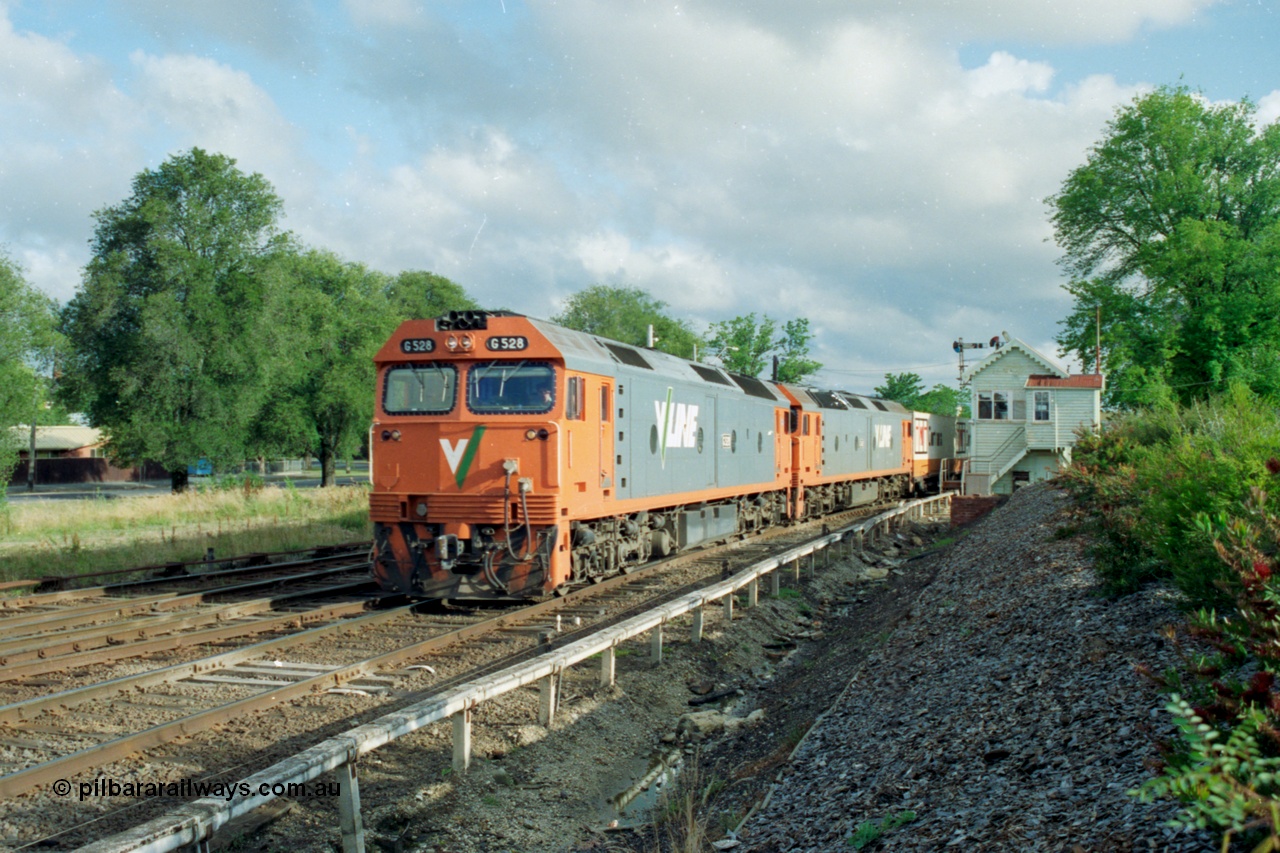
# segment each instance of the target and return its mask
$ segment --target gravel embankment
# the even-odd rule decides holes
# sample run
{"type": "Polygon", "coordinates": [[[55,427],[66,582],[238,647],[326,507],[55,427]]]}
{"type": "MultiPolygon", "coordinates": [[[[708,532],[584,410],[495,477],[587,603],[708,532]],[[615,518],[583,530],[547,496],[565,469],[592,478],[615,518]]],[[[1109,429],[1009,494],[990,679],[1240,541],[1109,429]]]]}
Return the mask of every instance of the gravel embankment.
{"type": "Polygon", "coordinates": [[[1161,669],[1176,658],[1158,631],[1179,620],[1171,592],[1154,587],[1115,601],[1100,597],[1081,537],[1055,538],[1067,502],[1064,493],[1042,486],[1021,490],[963,539],[886,643],[868,657],[860,673],[797,750],[781,784],[743,828],[739,851],[846,851],[860,824],[913,812],[915,819],[886,833],[876,849],[899,851],[954,849],[992,851],[1204,851],[1217,849],[1211,838],[1166,827],[1178,808],[1172,803],[1145,804],[1126,793],[1152,777],[1153,739],[1173,730],[1162,698],[1133,671],[1139,662],[1161,669]]]}

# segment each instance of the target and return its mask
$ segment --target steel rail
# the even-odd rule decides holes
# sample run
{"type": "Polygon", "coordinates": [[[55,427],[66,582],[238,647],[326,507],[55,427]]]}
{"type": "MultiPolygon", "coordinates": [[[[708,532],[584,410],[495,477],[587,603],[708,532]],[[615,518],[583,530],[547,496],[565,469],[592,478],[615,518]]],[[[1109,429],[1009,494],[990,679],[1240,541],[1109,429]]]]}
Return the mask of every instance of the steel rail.
{"type": "MultiPolygon", "coordinates": [[[[360,678],[373,670],[421,656],[517,622],[524,622],[636,580],[641,572],[617,576],[558,598],[554,598],[441,634],[396,650],[310,678],[165,723],[0,777],[0,797],[11,797],[56,780],[198,732],[227,721],[327,687],[360,678]]],[[[323,633],[362,627],[418,607],[421,602],[369,617],[362,617],[192,662],[48,696],[0,707],[0,723],[20,722],[46,710],[66,708],[126,690],[174,680],[253,658],[265,650],[273,650],[318,638],[323,633]]],[[[646,567],[646,573],[661,566],[646,567]]]]}
{"type": "Polygon", "coordinates": [[[307,630],[199,659],[126,676],[0,706],[0,725],[15,725],[33,718],[44,712],[70,709],[86,702],[116,695],[126,690],[144,688],[185,678],[212,670],[232,666],[268,652],[274,652],[312,641],[344,629],[365,626],[392,619],[419,605],[411,604],[381,612],[307,630]]]}
{"type": "MultiPolygon", "coordinates": [[[[128,616],[136,613],[175,609],[180,607],[203,603],[213,598],[302,581],[317,580],[339,574],[354,572],[365,568],[370,564],[363,562],[332,567],[309,572],[297,573],[238,584],[220,586],[194,592],[176,592],[74,608],[59,612],[47,612],[0,618],[0,630],[10,633],[18,629],[28,630],[34,627],[37,633],[53,631],[101,621],[105,618],[128,616]]],[[[29,633],[24,636],[36,636],[29,633]]]]}
{"type": "MultiPolygon", "coordinates": [[[[358,669],[369,660],[313,678],[271,690],[216,708],[196,713],[147,730],[90,747],[67,756],[0,777],[0,797],[15,796],[40,785],[197,732],[251,711],[264,709],[328,684],[357,679],[367,671],[358,669]]],[[[125,690],[176,680],[201,672],[229,666],[268,650],[277,650],[316,638],[328,632],[362,626],[414,608],[421,602],[381,614],[353,619],[196,661],[0,707],[0,724],[16,724],[49,710],[58,710],[120,693],[125,690]]],[[[628,574],[622,574],[516,610],[447,632],[371,659],[381,666],[424,655],[468,639],[519,623],[526,623],[626,585],[676,563],[699,558],[706,552],[692,551],[649,564],[628,574]]]]}
{"type": "Polygon", "coordinates": [[[861,545],[863,536],[897,517],[952,496],[947,493],[910,503],[866,521],[854,523],[757,562],[725,580],[657,607],[498,673],[454,687],[321,742],[244,779],[231,799],[205,798],[186,804],[126,832],[82,846],[81,853],[160,853],[205,843],[221,826],[273,800],[272,787],[308,782],[329,771],[338,771],[341,799],[339,806],[344,850],[363,849],[363,831],[359,813],[359,797],[355,763],[359,757],[434,722],[454,719],[455,742],[461,729],[469,743],[470,712],[480,703],[534,683],[552,680],[566,669],[602,652],[610,655],[620,642],[660,628],[683,614],[698,613],[710,603],[758,583],[761,577],[837,543],[845,543],[855,532],[861,545]]]}
{"type": "MultiPolygon", "coordinates": [[[[102,646],[18,663],[6,663],[0,670],[0,681],[9,681],[64,671],[70,668],[114,662],[160,652],[225,641],[229,639],[277,630],[292,624],[302,625],[335,618],[344,618],[367,610],[378,600],[374,598],[313,608],[309,610],[285,612],[279,615],[178,634],[169,633],[150,639],[143,637],[126,643],[116,636],[104,637],[102,646]]],[[[328,587],[311,595],[348,593],[358,586],[368,586],[369,581],[356,585],[328,587]]],[[[218,615],[211,619],[200,619],[199,623],[224,622],[245,617],[218,615]]],[[[184,618],[179,624],[185,623],[196,621],[184,618]]],[[[256,611],[272,609],[269,604],[256,611]]],[[[169,627],[174,623],[164,623],[169,627]]]]}
{"type": "Polygon", "coordinates": [[[94,624],[60,631],[23,634],[0,642],[0,665],[19,662],[28,657],[50,657],[56,649],[74,644],[88,649],[97,644],[128,642],[132,638],[142,639],[166,631],[197,627],[215,622],[245,617],[296,600],[331,594],[343,594],[371,584],[372,580],[367,578],[318,588],[313,587],[214,606],[191,613],[163,612],[149,618],[132,620],[124,624],[94,624]]]}
{"type": "MultiPolygon", "coordinates": [[[[49,585],[60,587],[66,592],[77,593],[78,589],[65,590],[65,584],[87,579],[156,571],[170,571],[176,568],[205,564],[210,561],[203,559],[179,561],[71,575],[56,575],[0,582],[0,590],[49,585]]],[[[264,560],[268,558],[307,553],[311,555],[308,559],[313,561],[340,556],[345,552],[353,554],[367,553],[371,541],[351,542],[274,552],[256,552],[215,559],[211,562],[226,563],[235,563],[248,560],[264,560]]],[[[255,564],[261,567],[285,564],[264,562],[255,564]]],[[[4,599],[0,599],[0,608],[8,606],[4,599]]],[[[59,594],[53,591],[49,593],[38,593],[35,595],[59,594]]]]}
{"type": "MultiPolygon", "coordinates": [[[[104,596],[137,588],[171,583],[200,582],[211,579],[307,566],[322,562],[355,558],[363,559],[369,551],[365,548],[327,554],[302,560],[274,563],[264,563],[200,572],[194,572],[128,581],[106,585],[85,587],[34,594],[18,598],[0,598],[0,612],[58,602],[63,600],[94,596],[104,596]]],[[[8,624],[4,617],[0,617],[0,625],[8,624]]],[[[187,562],[178,566],[193,565],[187,562]]],[[[122,571],[139,571],[137,568],[122,571]]],[[[230,560],[213,562],[230,562],[230,560]]]]}

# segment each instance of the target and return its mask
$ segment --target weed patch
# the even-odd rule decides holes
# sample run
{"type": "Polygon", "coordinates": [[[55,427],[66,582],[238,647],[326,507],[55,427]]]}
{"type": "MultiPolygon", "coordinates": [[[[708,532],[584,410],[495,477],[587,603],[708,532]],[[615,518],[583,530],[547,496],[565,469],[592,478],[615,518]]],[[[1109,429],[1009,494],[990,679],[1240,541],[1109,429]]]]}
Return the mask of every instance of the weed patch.
{"type": "Polygon", "coordinates": [[[916,820],[916,814],[910,810],[887,816],[879,821],[862,821],[848,840],[848,844],[856,850],[861,850],[878,841],[889,833],[916,820]]]}

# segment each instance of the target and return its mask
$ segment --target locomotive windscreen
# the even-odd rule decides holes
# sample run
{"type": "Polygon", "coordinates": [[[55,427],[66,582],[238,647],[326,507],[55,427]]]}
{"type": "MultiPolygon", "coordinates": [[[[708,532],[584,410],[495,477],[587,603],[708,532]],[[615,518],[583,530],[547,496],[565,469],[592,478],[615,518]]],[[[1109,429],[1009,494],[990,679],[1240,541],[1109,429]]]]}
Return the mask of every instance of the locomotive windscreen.
{"type": "Polygon", "coordinates": [[[467,407],[475,413],[541,413],[550,411],[555,401],[555,372],[551,366],[544,364],[504,361],[496,361],[473,364],[468,371],[467,407]]]}
{"type": "Polygon", "coordinates": [[[456,398],[457,371],[452,365],[435,363],[398,366],[388,369],[385,383],[383,407],[387,414],[394,415],[429,413],[444,413],[452,410],[456,398]]]}

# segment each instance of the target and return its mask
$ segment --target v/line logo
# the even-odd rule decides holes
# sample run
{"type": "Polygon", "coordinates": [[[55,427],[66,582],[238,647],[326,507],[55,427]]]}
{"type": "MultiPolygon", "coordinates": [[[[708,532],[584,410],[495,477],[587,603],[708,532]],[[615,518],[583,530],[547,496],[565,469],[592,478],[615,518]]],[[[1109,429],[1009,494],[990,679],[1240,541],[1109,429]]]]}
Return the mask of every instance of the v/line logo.
{"type": "Polygon", "coordinates": [[[483,435],[486,429],[484,425],[476,426],[470,438],[457,439],[456,445],[445,438],[438,439],[447,463],[455,477],[456,484],[461,489],[476,455],[483,435]]]}
{"type": "Polygon", "coordinates": [[[660,432],[661,463],[665,468],[665,455],[668,447],[679,448],[693,448],[697,446],[698,418],[699,406],[680,403],[672,405],[673,387],[668,387],[665,401],[655,401],[656,426],[660,432]]]}

